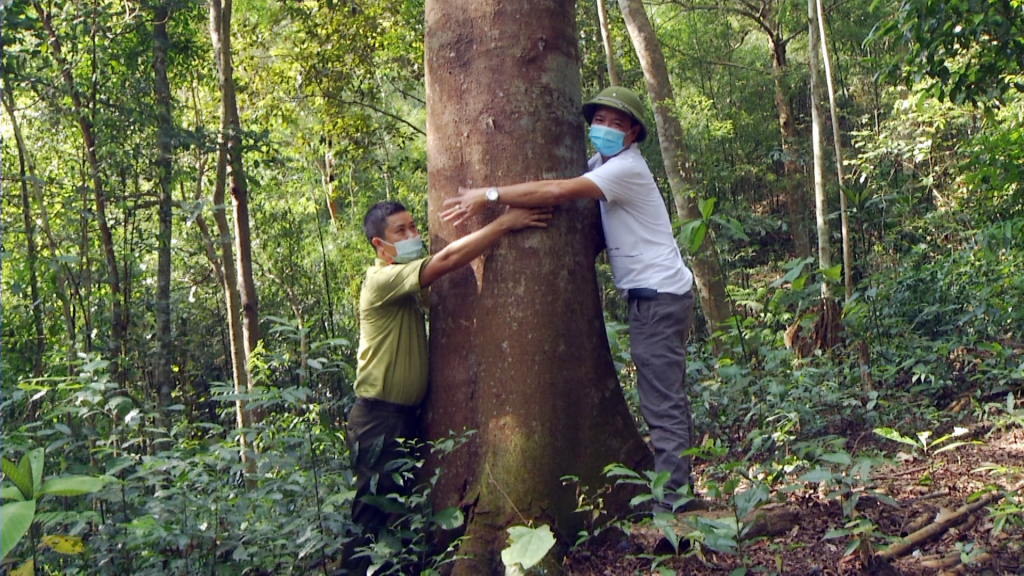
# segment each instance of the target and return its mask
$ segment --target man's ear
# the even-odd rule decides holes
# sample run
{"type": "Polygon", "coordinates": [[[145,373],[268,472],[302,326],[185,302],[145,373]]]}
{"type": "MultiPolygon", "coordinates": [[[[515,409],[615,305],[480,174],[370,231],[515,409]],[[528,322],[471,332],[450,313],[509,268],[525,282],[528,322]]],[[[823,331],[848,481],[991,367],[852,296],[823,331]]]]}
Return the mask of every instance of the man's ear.
{"type": "Polygon", "coordinates": [[[629,137],[629,145],[636,142],[640,132],[641,126],[639,123],[634,121],[632,126],[627,133],[629,137]]]}

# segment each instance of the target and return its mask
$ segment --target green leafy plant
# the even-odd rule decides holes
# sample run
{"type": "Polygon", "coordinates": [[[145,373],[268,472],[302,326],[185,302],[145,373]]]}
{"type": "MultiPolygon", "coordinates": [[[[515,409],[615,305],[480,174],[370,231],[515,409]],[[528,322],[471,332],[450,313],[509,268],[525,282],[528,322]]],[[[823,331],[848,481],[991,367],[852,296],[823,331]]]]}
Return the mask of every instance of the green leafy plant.
{"type": "Polygon", "coordinates": [[[508,528],[509,544],[501,553],[502,562],[508,569],[524,571],[528,570],[539,563],[555,544],[556,540],[548,525],[541,525],[535,528],[520,525],[508,528]]]}
{"type": "Polygon", "coordinates": [[[1005,401],[1003,405],[993,404],[989,405],[993,411],[1002,412],[995,416],[995,424],[997,429],[1007,429],[1014,426],[1020,427],[1024,427],[1024,407],[1016,408],[1016,400],[1013,392],[1008,392],[1005,401]]]}
{"type": "Polygon", "coordinates": [[[826,497],[841,501],[845,521],[843,528],[829,530],[825,535],[825,539],[851,537],[842,555],[843,557],[859,550],[863,561],[867,561],[874,548],[874,543],[885,538],[874,522],[858,513],[857,505],[863,496],[868,496],[891,506],[898,506],[895,500],[883,494],[867,489],[871,469],[879,463],[877,459],[869,457],[861,457],[855,460],[845,450],[819,454],[814,458],[819,462],[814,468],[798,477],[798,482],[824,483],[831,488],[826,497]]]}
{"type": "MultiPolygon", "coordinates": [[[[403,573],[410,566],[423,566],[422,572],[433,575],[440,566],[452,560],[459,543],[458,539],[441,552],[433,547],[436,534],[442,530],[455,530],[465,523],[463,512],[458,507],[449,507],[435,512],[430,502],[430,494],[441,474],[441,467],[437,467],[427,481],[417,485],[406,495],[393,494],[369,496],[365,499],[386,511],[399,516],[382,538],[358,550],[356,556],[367,556],[371,559],[370,570],[377,574],[403,573]]],[[[406,442],[406,457],[397,459],[389,464],[389,471],[404,484],[416,482],[418,473],[425,461],[415,456],[421,452],[415,442],[406,442]]],[[[457,435],[453,433],[446,437],[429,443],[430,451],[442,458],[468,441],[473,431],[457,435]]]]}
{"type": "Polygon", "coordinates": [[[873,430],[878,436],[907,445],[926,454],[936,454],[951,450],[969,444],[978,444],[978,441],[958,441],[945,444],[954,438],[962,436],[969,432],[968,428],[954,427],[954,432],[942,436],[934,440],[930,440],[933,433],[929,431],[920,431],[916,433],[916,438],[911,438],[903,435],[891,428],[881,427],[873,430]],[[942,443],[946,445],[939,447],[942,443]]]}
{"type": "Polygon", "coordinates": [[[103,488],[109,479],[101,477],[78,475],[69,475],[52,477],[44,481],[43,476],[45,453],[43,448],[36,448],[23,455],[16,465],[6,458],[0,457],[0,468],[12,485],[3,487],[0,491],[0,497],[4,502],[0,509],[0,558],[4,557],[22,538],[36,519],[38,501],[47,495],[58,496],[75,496],[93,493],[103,488]]]}

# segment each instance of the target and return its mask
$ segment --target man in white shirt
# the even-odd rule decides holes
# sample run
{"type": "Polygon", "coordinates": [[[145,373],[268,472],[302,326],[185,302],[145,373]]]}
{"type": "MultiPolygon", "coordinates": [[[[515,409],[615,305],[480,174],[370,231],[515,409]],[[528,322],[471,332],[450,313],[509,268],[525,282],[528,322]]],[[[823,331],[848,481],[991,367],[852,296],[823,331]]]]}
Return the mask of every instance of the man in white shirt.
{"type": "Polygon", "coordinates": [[[655,511],[671,510],[678,498],[674,491],[692,484],[690,458],[679,455],[691,447],[694,437],[692,416],[685,386],[686,341],[693,312],[692,273],[685,265],[673,235],[667,209],[648,166],[637,146],[647,135],[640,98],[627,88],[609,87],[583,105],[583,114],[590,126],[590,138],[597,152],[588,162],[589,172],[573,179],[537,181],[498,187],[459,189],[459,195],[445,201],[442,218],[457,225],[494,203],[520,207],[551,206],[581,198],[599,199],[604,236],[616,286],[628,299],[632,359],[636,366],[641,413],[648,424],[655,453],[655,472],[667,471],[670,477],[666,485],[666,501],[655,506],[655,511]]]}

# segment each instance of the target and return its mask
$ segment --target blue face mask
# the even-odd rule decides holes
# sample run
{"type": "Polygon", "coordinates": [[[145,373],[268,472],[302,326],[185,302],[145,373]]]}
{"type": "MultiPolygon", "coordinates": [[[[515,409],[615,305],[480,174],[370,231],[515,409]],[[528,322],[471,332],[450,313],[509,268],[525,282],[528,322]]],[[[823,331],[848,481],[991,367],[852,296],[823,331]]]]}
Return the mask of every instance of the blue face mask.
{"type": "Polygon", "coordinates": [[[625,133],[606,126],[596,125],[591,125],[589,133],[590,139],[598,153],[605,157],[613,156],[618,153],[624,148],[623,143],[625,133]]]}
{"type": "Polygon", "coordinates": [[[393,246],[396,250],[396,255],[392,261],[399,264],[411,262],[422,257],[423,253],[423,243],[420,235],[412,238],[406,239],[392,244],[382,240],[386,244],[393,246]]]}

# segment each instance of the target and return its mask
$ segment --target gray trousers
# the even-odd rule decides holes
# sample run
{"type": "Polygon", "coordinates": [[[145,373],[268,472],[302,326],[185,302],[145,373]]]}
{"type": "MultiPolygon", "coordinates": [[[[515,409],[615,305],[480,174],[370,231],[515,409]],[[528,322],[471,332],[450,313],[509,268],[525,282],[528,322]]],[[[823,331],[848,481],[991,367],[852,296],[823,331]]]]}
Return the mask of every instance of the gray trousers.
{"type": "MultiPolygon", "coordinates": [[[[630,298],[629,303],[629,322],[632,359],[637,369],[637,383],[641,413],[648,425],[655,456],[655,472],[669,471],[670,478],[665,486],[667,492],[691,484],[691,458],[679,456],[681,452],[690,448],[694,439],[693,421],[685,381],[686,359],[686,342],[693,315],[694,296],[692,290],[683,295],[660,293],[649,299],[630,298]]],[[[672,504],[677,497],[666,495],[667,503],[672,504]]]]}

